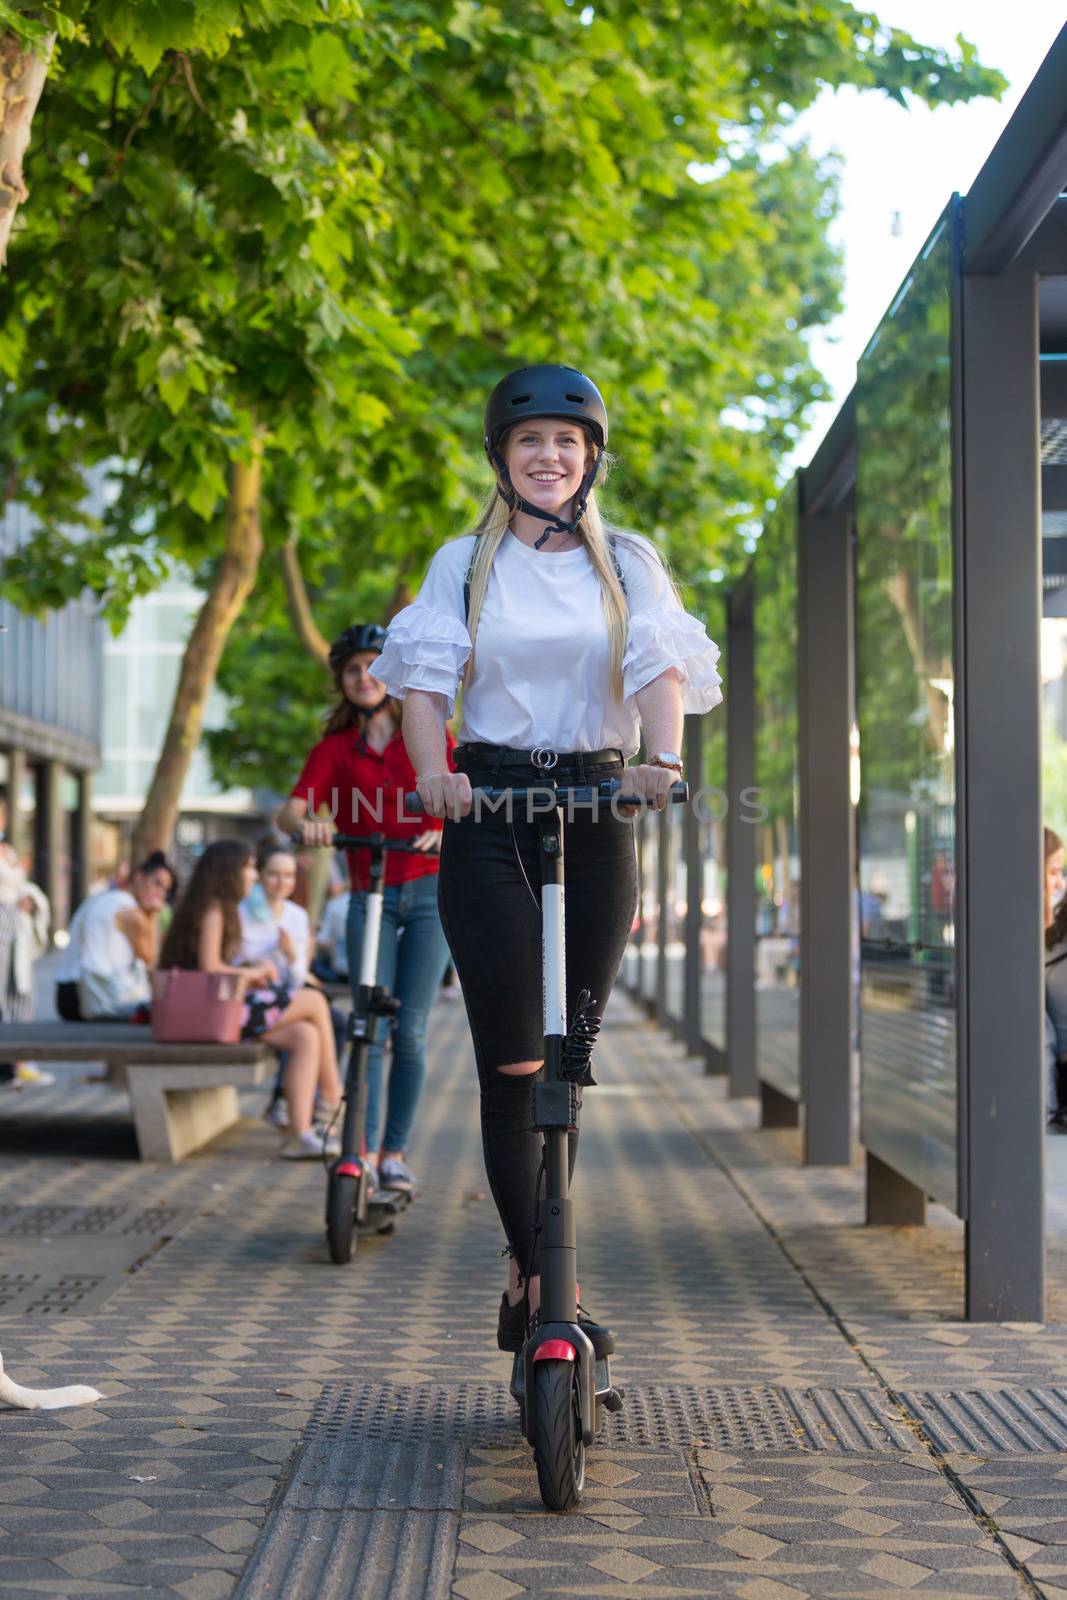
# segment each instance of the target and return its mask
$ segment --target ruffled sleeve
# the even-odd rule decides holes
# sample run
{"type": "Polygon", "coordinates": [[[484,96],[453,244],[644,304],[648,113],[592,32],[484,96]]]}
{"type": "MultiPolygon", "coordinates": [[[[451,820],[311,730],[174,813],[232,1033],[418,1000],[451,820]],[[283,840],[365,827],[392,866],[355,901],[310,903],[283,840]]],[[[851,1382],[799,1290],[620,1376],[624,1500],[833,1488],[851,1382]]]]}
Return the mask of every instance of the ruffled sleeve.
{"type": "Polygon", "coordinates": [[[704,713],[722,701],[721,678],[716,667],[721,652],[699,620],[686,612],[679,602],[652,544],[634,535],[618,541],[617,549],[625,575],[630,615],[627,645],[623,660],[623,691],[627,699],[670,669],[676,669],[682,685],[683,708],[686,713],[704,713]]]}
{"type": "Polygon", "coordinates": [[[463,581],[469,562],[472,539],[466,538],[445,544],[433,557],[417,600],[397,613],[390,623],[384,644],[373,670],[392,695],[402,700],[412,688],[446,695],[449,718],[453,714],[460,674],[472,650],[465,620],[463,581]]]}

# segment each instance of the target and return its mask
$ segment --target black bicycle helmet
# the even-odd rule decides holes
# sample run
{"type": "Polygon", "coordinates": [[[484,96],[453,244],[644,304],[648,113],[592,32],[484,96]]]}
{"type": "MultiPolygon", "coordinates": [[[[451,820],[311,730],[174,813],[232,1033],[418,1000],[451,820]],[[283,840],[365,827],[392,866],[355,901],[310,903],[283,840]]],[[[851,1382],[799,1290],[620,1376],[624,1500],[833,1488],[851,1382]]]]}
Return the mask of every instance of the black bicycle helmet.
{"type": "Polygon", "coordinates": [[[360,623],[349,626],[331,645],[329,655],[329,666],[335,670],[341,668],[350,657],[357,653],[365,651],[381,652],[385,638],[385,629],[375,623],[360,623]]]}
{"type": "Polygon", "coordinates": [[[608,418],[604,400],[592,380],[573,367],[553,364],[539,364],[516,369],[497,384],[487,402],[484,423],[484,448],[499,476],[498,487],[502,498],[512,509],[520,509],[553,525],[537,543],[541,544],[555,528],[568,534],[576,529],[585,512],[589,493],[596,477],[608,439],[608,418]],[[504,433],[522,419],[569,418],[579,422],[591,436],[596,447],[595,462],[586,474],[574,502],[574,518],[569,522],[520,498],[512,485],[508,469],[498,447],[504,433]]]}

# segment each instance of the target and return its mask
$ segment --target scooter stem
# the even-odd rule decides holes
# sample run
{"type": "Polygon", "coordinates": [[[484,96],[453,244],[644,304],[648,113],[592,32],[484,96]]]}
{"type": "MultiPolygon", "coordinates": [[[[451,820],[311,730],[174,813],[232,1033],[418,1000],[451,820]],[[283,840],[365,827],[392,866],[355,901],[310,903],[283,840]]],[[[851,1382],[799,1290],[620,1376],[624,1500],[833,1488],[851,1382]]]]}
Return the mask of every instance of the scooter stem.
{"type": "MultiPolygon", "coordinates": [[[[560,1084],[563,1046],[566,1031],[566,990],[563,813],[560,808],[539,818],[539,848],[541,877],[544,1020],[544,1084],[560,1084]]],[[[573,1204],[569,1195],[569,1130],[564,1126],[545,1128],[546,1193],[541,1212],[541,1321],[574,1323],[577,1318],[576,1261],[576,1234],[573,1204]]]]}

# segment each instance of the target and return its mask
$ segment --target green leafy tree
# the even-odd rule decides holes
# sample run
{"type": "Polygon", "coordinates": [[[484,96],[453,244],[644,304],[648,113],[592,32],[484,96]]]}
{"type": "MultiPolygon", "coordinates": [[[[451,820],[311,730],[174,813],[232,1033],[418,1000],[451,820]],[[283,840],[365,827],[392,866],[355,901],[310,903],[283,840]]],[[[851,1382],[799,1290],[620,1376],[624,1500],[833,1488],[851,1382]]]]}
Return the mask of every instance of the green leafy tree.
{"type": "Polygon", "coordinates": [[[168,840],[224,642],[254,585],[263,549],[263,473],[302,453],[344,472],[386,414],[374,391],[415,343],[378,290],[351,272],[352,239],[377,226],[380,181],[366,152],[351,144],[346,118],[355,72],[338,32],[320,27],[321,10],[309,4],[302,22],[292,7],[218,57],[191,62],[174,52],[145,69],[92,44],[72,41],[42,120],[42,178],[17,240],[16,270],[4,283],[0,365],[9,383],[0,436],[11,493],[37,515],[41,529],[7,564],[6,591],[39,608],[58,606],[90,585],[115,624],[177,559],[202,572],[207,594],[184,655],[169,726],[135,840],[138,851],[168,840]],[[113,498],[99,523],[84,511],[84,472],[95,464],[109,471],[113,498]]]}
{"type": "MultiPolygon", "coordinates": [[[[234,712],[262,729],[261,761],[275,759],[275,723],[254,653],[274,652],[282,628],[278,563],[260,561],[264,546],[277,549],[309,663],[361,595],[395,596],[417,582],[433,546],[462,525],[485,471],[475,448],[485,390],[510,364],[563,357],[592,370],[610,395],[614,433],[625,445],[614,499],[625,517],[662,539],[701,603],[710,600],[707,567],[732,555],[773,494],[779,461],[819,385],[805,337],[836,309],[838,265],[825,235],[835,202],[832,174],[790,138],[791,121],[825,84],[855,83],[938,102],[998,90],[1001,81],[962,46],[957,57],[927,48],[840,0],[671,0],[652,15],[634,0],[584,8],[551,0],[514,4],[380,0],[324,7],[291,3],[234,10],[225,40],[180,45],[159,35],[154,57],[109,37],[88,5],[42,100],[33,204],[22,210],[0,299],[0,368],[8,384],[0,424],[0,464],[12,492],[41,518],[41,534],[8,563],[4,592],[25,606],[51,607],[90,586],[113,622],[177,560],[194,567],[207,588],[140,832],[144,844],[166,836],[222,646],[233,635],[225,686],[255,695],[234,712]],[[99,526],[85,515],[81,474],[94,464],[111,475],[114,497],[99,526]],[[238,620],[265,574],[267,592],[238,620]]],[[[306,665],[303,694],[317,699],[322,676],[306,665]]],[[[148,8],[98,8],[109,19],[148,8]]]]}

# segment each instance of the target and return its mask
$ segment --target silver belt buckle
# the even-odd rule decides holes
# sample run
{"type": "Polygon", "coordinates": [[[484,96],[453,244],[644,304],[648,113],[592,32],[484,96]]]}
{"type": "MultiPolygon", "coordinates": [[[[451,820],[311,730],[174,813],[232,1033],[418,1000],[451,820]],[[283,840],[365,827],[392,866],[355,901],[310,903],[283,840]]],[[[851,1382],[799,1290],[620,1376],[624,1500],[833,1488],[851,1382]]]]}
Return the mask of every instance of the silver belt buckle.
{"type": "Polygon", "coordinates": [[[531,761],[540,771],[550,771],[558,764],[558,753],[539,746],[531,752],[531,761]]]}

